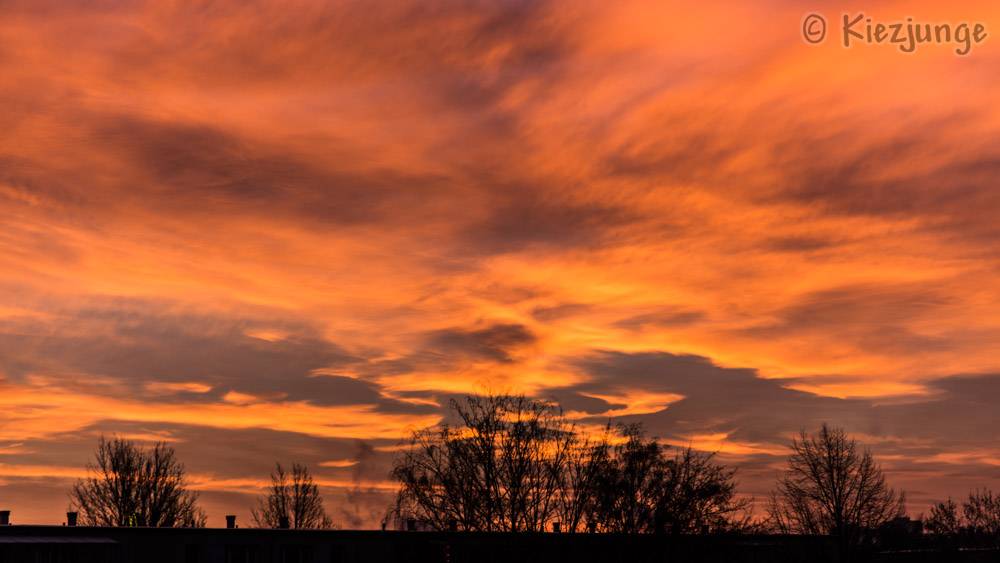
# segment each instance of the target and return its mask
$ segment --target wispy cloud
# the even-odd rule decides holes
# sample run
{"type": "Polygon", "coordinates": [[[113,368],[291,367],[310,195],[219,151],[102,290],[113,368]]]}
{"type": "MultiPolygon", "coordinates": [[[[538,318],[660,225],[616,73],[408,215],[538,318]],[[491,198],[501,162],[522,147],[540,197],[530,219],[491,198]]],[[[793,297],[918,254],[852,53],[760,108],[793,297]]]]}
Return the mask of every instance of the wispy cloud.
{"type": "MultiPolygon", "coordinates": [[[[24,515],[31,487],[54,500],[19,520],[57,521],[65,490],[100,432],[170,439],[202,477],[203,495],[213,508],[245,503],[276,460],[304,460],[318,469],[351,524],[368,525],[380,497],[363,483],[383,481],[391,452],[413,427],[434,423],[452,395],[491,388],[555,397],[581,421],[642,420],[669,441],[719,450],[742,462],[749,488],[762,489],[785,436],[827,419],[871,438],[918,499],[934,496],[944,474],[961,486],[983,477],[997,456],[977,424],[996,426],[987,403],[999,365],[991,346],[1000,335],[997,246],[998,45],[988,42],[964,59],[932,47],[907,57],[891,49],[806,46],[797,36],[804,6],[795,2],[745,3],[391,2],[374,11],[364,2],[216,2],[209,5],[42,1],[5,3],[0,28],[0,392],[0,492],[24,515]],[[374,445],[363,464],[357,440],[374,445]]],[[[889,2],[868,7],[880,16],[978,20],[1000,29],[997,5],[889,2]]]]}

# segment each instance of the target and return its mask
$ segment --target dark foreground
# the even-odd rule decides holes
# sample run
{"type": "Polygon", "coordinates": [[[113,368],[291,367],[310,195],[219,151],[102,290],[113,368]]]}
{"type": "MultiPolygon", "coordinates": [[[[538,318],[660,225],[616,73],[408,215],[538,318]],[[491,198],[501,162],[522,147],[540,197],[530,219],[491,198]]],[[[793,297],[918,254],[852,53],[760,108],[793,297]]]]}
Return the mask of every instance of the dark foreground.
{"type": "Polygon", "coordinates": [[[187,529],[99,528],[52,526],[0,526],[0,563],[355,563],[396,562],[419,563],[633,563],[669,562],[674,563],[836,563],[863,560],[879,563],[970,562],[1000,561],[1000,552],[994,549],[965,550],[932,548],[925,545],[878,549],[849,558],[841,554],[832,538],[796,536],[679,536],[592,534],[502,534],[360,531],[316,531],[245,529],[187,529]]]}

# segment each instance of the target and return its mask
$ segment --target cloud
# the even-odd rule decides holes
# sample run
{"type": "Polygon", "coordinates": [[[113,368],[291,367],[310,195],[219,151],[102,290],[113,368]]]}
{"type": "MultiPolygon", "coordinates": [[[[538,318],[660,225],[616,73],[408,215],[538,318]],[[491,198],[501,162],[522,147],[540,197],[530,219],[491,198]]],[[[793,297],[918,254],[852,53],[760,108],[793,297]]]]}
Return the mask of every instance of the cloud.
{"type": "Polygon", "coordinates": [[[775,313],[776,322],[747,329],[747,333],[755,337],[769,338],[800,333],[818,333],[841,343],[852,343],[889,355],[913,353],[948,346],[951,339],[938,335],[921,335],[912,328],[920,325],[922,321],[955,304],[952,298],[930,284],[865,284],[828,289],[800,296],[790,305],[775,313]]]}
{"type": "Polygon", "coordinates": [[[138,301],[107,301],[71,311],[60,311],[58,330],[53,330],[50,319],[17,319],[0,322],[0,373],[5,374],[8,384],[41,383],[58,386],[65,391],[184,404],[218,402],[236,394],[256,402],[302,402],[321,407],[370,405],[386,413],[428,413],[434,410],[426,405],[406,403],[385,397],[377,384],[337,373],[338,369],[349,370],[367,361],[324,339],[315,328],[300,320],[276,318],[237,318],[174,310],[167,304],[138,301]],[[277,330],[283,337],[268,340],[252,336],[263,329],[277,330]]]}
{"type": "MultiPolygon", "coordinates": [[[[652,433],[673,444],[687,445],[721,453],[723,459],[740,468],[745,491],[763,494],[772,486],[775,470],[783,465],[786,445],[800,430],[813,431],[824,422],[845,428],[881,459],[895,485],[911,491],[911,510],[917,512],[932,500],[957,495],[997,477],[1000,453],[980,430],[998,424],[996,412],[988,407],[1000,394],[1000,376],[995,374],[955,375],[926,382],[928,392],[887,398],[837,398],[791,389],[787,380],[764,379],[753,369],[722,368],[705,358],[658,353],[621,353],[604,351],[571,361],[574,366],[590,376],[586,383],[558,391],[561,396],[587,397],[593,394],[613,394],[629,391],[634,395],[668,392],[683,396],[658,411],[646,414],[612,417],[617,422],[640,422],[652,433]]],[[[601,422],[614,412],[610,404],[592,411],[591,421],[601,422]]]]}
{"type": "Polygon", "coordinates": [[[107,151],[120,157],[122,167],[147,185],[136,203],[187,215],[236,213],[265,217],[280,213],[290,220],[311,222],[313,228],[329,228],[381,222],[396,209],[407,208],[417,216],[428,201],[428,195],[444,196],[444,179],[430,174],[415,174],[374,166],[358,166],[358,155],[345,142],[332,139],[324,141],[328,156],[333,157],[341,166],[332,167],[291,155],[281,154],[280,150],[255,140],[242,138],[237,133],[208,124],[154,121],[130,116],[99,115],[94,117],[94,136],[107,144],[107,151]]]}
{"type": "MultiPolygon", "coordinates": [[[[907,486],[931,495],[944,475],[962,485],[987,476],[995,454],[970,424],[993,424],[987,404],[1000,365],[991,349],[998,336],[996,190],[996,46],[988,43],[967,58],[931,46],[908,58],[878,47],[806,47],[795,37],[802,15],[796,3],[734,4],[507,2],[392,3],[375,12],[364,2],[215,2],[208,6],[98,2],[86,7],[43,0],[5,3],[0,44],[0,297],[0,439],[25,445],[0,450],[24,474],[77,459],[95,432],[119,430],[174,439],[203,478],[205,495],[219,511],[251,499],[252,480],[277,456],[318,462],[360,458],[357,439],[378,449],[441,417],[441,403],[458,394],[496,388],[556,398],[584,422],[639,419],[670,441],[723,449],[747,471],[747,487],[762,491],[789,433],[830,419],[871,441],[907,486]],[[71,449],[76,431],[91,435],[71,449]]],[[[352,516],[368,522],[378,493],[356,485],[348,467],[323,467],[328,489],[352,516]]],[[[997,6],[982,2],[962,9],[991,21],[997,6]]],[[[962,14],[926,3],[915,8],[951,20],[962,14]]],[[[10,471],[8,490],[20,500],[27,482],[10,471]]]]}
{"type": "Polygon", "coordinates": [[[640,219],[640,212],[626,207],[604,202],[589,202],[581,203],[568,198],[546,195],[546,190],[538,186],[509,186],[500,185],[491,187],[488,214],[484,219],[469,226],[464,234],[476,241],[476,249],[481,252],[498,253],[516,251],[534,247],[567,247],[592,246],[607,243],[606,239],[617,229],[640,219]]]}
{"type": "Polygon", "coordinates": [[[754,369],[721,368],[707,358],[695,356],[681,356],[657,352],[629,354],[609,351],[571,360],[571,364],[589,376],[586,382],[571,389],[578,394],[612,395],[630,391],[634,393],[672,393],[682,397],[656,413],[624,418],[642,420],[652,432],[666,439],[679,440],[698,434],[725,434],[735,442],[771,444],[784,444],[790,434],[802,428],[811,428],[826,420],[844,420],[863,427],[870,416],[867,403],[819,396],[786,388],[780,380],[762,379],[754,369]]]}
{"type": "Polygon", "coordinates": [[[479,329],[467,329],[455,328],[433,331],[427,335],[427,346],[439,354],[458,356],[477,360],[486,360],[495,362],[508,363],[513,361],[512,353],[518,349],[536,342],[537,338],[525,326],[517,324],[495,324],[479,329]]]}
{"type": "Polygon", "coordinates": [[[679,309],[665,308],[665,309],[653,312],[637,315],[618,321],[615,325],[622,328],[633,330],[637,330],[647,326],[672,327],[681,327],[702,321],[705,316],[703,312],[679,309]]]}

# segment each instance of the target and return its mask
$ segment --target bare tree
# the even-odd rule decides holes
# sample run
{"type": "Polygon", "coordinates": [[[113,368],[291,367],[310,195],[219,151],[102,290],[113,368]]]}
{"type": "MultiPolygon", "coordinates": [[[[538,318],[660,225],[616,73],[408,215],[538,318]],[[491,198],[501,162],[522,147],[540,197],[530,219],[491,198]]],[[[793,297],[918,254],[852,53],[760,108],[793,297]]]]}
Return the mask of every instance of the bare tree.
{"type": "Polygon", "coordinates": [[[598,526],[595,516],[598,512],[602,486],[608,482],[606,476],[610,468],[612,448],[610,444],[611,425],[605,428],[603,433],[595,437],[575,438],[567,451],[567,461],[562,470],[559,491],[558,516],[563,528],[568,532],[577,532],[587,529],[596,531],[598,526]]]}
{"type": "Polygon", "coordinates": [[[672,531],[676,533],[687,534],[709,531],[716,532],[743,532],[752,529],[752,498],[736,496],[737,483],[735,479],[736,471],[715,462],[715,454],[696,451],[688,447],[676,452],[673,458],[666,460],[665,476],[654,513],[654,532],[672,531]]]}
{"type": "Polygon", "coordinates": [[[950,536],[957,535],[965,525],[958,510],[958,505],[950,497],[947,501],[935,503],[931,508],[929,515],[923,519],[923,527],[926,532],[935,535],[950,536]]]}
{"type": "Polygon", "coordinates": [[[271,484],[267,494],[258,499],[257,504],[251,511],[251,517],[256,526],[264,528],[277,528],[285,526],[298,529],[332,528],[333,524],[324,509],[322,498],[312,476],[305,465],[293,463],[290,475],[278,462],[271,474],[271,484]]]}
{"type": "Polygon", "coordinates": [[[625,441],[615,446],[608,461],[603,467],[594,510],[587,518],[597,529],[625,533],[661,533],[690,534],[708,531],[743,531],[749,524],[751,499],[737,497],[735,471],[714,462],[714,455],[686,448],[669,455],[669,449],[653,438],[647,438],[639,425],[621,427],[625,441]]]}
{"type": "Polygon", "coordinates": [[[1000,497],[988,489],[972,491],[960,506],[950,498],[944,502],[938,502],[931,507],[929,515],[924,520],[924,528],[941,546],[957,547],[961,546],[972,547],[996,547],[1000,542],[1000,497]]]}
{"type": "Polygon", "coordinates": [[[964,522],[971,533],[982,536],[996,537],[1000,536],[1000,495],[995,495],[988,489],[972,491],[963,506],[964,522]]]}
{"type": "Polygon", "coordinates": [[[409,449],[395,461],[391,475],[401,484],[389,518],[414,519],[433,529],[456,528],[475,531],[543,531],[560,513],[564,472],[578,443],[575,432],[556,405],[519,396],[498,395],[481,397],[468,397],[463,401],[451,401],[451,410],[460,423],[455,426],[444,424],[419,431],[413,435],[409,449]]]}
{"type": "Polygon", "coordinates": [[[189,491],[184,466],[176,458],[174,449],[161,442],[157,443],[150,449],[145,449],[129,440],[117,437],[108,441],[102,436],[99,441],[94,462],[87,465],[88,477],[77,482],[70,491],[70,506],[79,513],[83,523],[94,526],[202,527],[206,521],[206,514],[197,507],[197,493],[189,491]]]}
{"type": "Polygon", "coordinates": [[[444,424],[414,433],[410,448],[396,459],[392,474],[401,485],[389,518],[414,521],[432,529],[457,529],[477,531],[543,531],[559,521],[564,531],[655,532],[697,533],[706,530],[733,530],[744,524],[751,500],[736,498],[734,472],[715,463],[712,456],[688,449],[666,456],[667,448],[654,439],[646,439],[640,426],[620,426],[624,439],[612,446],[611,427],[595,437],[583,437],[552,403],[515,396],[470,397],[450,405],[459,423],[454,426],[444,424]]]}
{"type": "Polygon", "coordinates": [[[663,462],[664,449],[658,441],[645,439],[640,426],[626,426],[621,428],[625,441],[614,446],[610,462],[601,476],[597,494],[596,510],[589,518],[597,524],[599,530],[622,533],[636,533],[650,530],[653,526],[653,516],[665,476],[665,468],[663,462]]]}
{"type": "Polygon", "coordinates": [[[904,496],[888,486],[881,468],[867,449],[859,451],[856,441],[848,437],[843,429],[828,427],[825,423],[816,435],[810,436],[803,431],[798,439],[793,439],[787,470],[780,476],[769,506],[770,521],[777,531],[784,533],[831,534],[839,536],[848,545],[856,543],[864,530],[873,530],[904,513],[904,496]]]}

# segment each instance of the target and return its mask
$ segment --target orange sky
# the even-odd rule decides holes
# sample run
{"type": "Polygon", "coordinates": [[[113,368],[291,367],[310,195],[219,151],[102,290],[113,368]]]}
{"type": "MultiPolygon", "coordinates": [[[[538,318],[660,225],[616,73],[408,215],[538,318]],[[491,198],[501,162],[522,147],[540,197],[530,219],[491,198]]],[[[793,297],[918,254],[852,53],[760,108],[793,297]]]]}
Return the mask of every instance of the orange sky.
{"type": "Polygon", "coordinates": [[[20,522],[60,522],[66,492],[101,433],[169,440],[189,464],[215,525],[226,512],[247,516],[254,489],[275,460],[308,462],[322,479],[333,518],[344,527],[374,526],[386,501],[386,471],[394,448],[409,430],[436,422],[449,396],[488,389],[521,391],[558,400],[583,424],[636,419],[666,441],[713,450],[740,467],[744,491],[762,496],[769,489],[790,434],[826,421],[845,426],[880,453],[894,483],[907,488],[914,515],[934,499],[997,483],[1000,453],[992,438],[1000,392],[1000,278],[998,252],[1000,45],[992,36],[961,58],[950,45],[923,45],[912,55],[888,46],[838,45],[839,15],[864,12],[881,21],[976,22],[1000,31],[1000,6],[987,2],[952,3],[642,2],[371,2],[94,2],[0,2],[0,398],[0,503],[20,522]],[[808,46],[800,37],[802,18],[815,10],[828,16],[832,31],[824,44],[808,46]]]}

